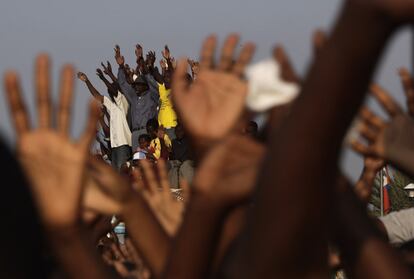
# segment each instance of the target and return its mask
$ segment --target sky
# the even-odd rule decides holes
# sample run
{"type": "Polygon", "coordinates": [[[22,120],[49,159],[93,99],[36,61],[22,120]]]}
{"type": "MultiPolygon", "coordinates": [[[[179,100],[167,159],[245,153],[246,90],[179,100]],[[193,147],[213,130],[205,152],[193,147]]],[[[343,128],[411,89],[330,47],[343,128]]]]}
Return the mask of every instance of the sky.
{"type": "MultiPolygon", "coordinates": [[[[168,44],[175,57],[186,56],[197,59],[202,40],[207,34],[216,33],[221,40],[230,32],[240,33],[244,42],[253,41],[258,46],[254,61],[269,58],[272,47],[277,43],[285,46],[297,71],[301,74],[305,74],[311,57],[311,48],[310,41],[312,33],[317,27],[329,31],[340,8],[342,1],[336,0],[257,0],[253,1],[237,0],[212,0],[206,1],[188,0],[154,1],[122,0],[73,0],[69,1],[55,0],[1,0],[0,5],[0,73],[3,74],[6,69],[16,69],[21,75],[26,100],[34,124],[36,119],[34,108],[33,81],[33,64],[36,54],[40,52],[49,52],[53,62],[53,82],[55,98],[57,90],[59,69],[64,63],[73,63],[77,70],[85,72],[100,91],[105,92],[101,83],[95,75],[95,70],[101,61],[109,60],[114,66],[113,46],[118,43],[128,63],[133,64],[134,49],[135,43],[142,43],[144,51],[155,50],[159,58],[164,45],[168,44]]],[[[409,30],[403,30],[393,41],[384,58],[376,78],[379,83],[391,91],[400,104],[404,104],[404,98],[396,71],[401,66],[410,66],[411,56],[411,38],[409,30]]],[[[72,130],[75,137],[81,133],[86,114],[86,105],[90,95],[82,83],[77,82],[72,130]]],[[[0,94],[0,133],[11,145],[15,138],[4,97],[4,94],[0,94]]],[[[346,151],[342,163],[344,171],[353,178],[358,177],[363,162],[358,156],[346,151]]],[[[381,113],[375,103],[368,100],[369,105],[381,113]]]]}

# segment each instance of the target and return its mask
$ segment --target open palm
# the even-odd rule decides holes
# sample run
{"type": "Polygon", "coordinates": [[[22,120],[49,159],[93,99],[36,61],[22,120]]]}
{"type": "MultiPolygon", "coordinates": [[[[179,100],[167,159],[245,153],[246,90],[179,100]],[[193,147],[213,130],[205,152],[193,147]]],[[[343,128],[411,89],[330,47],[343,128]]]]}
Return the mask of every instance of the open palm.
{"type": "Polygon", "coordinates": [[[37,129],[29,129],[29,119],[24,104],[21,98],[21,92],[17,74],[13,72],[6,72],[5,77],[5,86],[11,112],[18,138],[17,147],[19,159],[28,178],[41,215],[47,224],[53,226],[61,226],[72,224],[77,221],[80,215],[80,207],[83,185],[85,164],[88,154],[90,144],[95,135],[96,123],[99,116],[99,110],[96,104],[92,103],[87,127],[79,142],[72,142],[68,135],[71,103],[72,103],[74,71],[72,66],[68,65],[64,67],[61,76],[60,98],[56,129],[52,128],[52,111],[49,88],[49,59],[47,55],[40,55],[36,61],[36,76],[35,81],[37,94],[36,95],[39,125],[37,129]]]}
{"type": "Polygon", "coordinates": [[[202,48],[200,67],[200,71],[195,81],[189,86],[187,79],[187,60],[183,58],[180,62],[175,73],[172,87],[175,104],[181,119],[189,134],[196,140],[216,140],[221,138],[230,132],[243,112],[247,91],[247,82],[241,78],[243,74],[245,66],[249,63],[254,52],[254,45],[250,43],[246,44],[241,51],[239,58],[233,61],[234,51],[239,40],[237,35],[231,35],[227,39],[224,45],[219,63],[217,67],[213,67],[213,59],[216,46],[216,39],[213,35],[207,38],[202,48]]]}

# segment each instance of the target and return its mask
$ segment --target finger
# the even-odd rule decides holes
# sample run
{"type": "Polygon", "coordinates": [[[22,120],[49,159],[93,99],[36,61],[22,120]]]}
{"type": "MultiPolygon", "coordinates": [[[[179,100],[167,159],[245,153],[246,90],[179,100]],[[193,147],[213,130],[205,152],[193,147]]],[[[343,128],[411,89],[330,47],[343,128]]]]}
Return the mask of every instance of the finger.
{"type": "Polygon", "coordinates": [[[255,46],[253,43],[249,42],[244,45],[241,51],[239,56],[234,65],[232,70],[236,75],[241,76],[244,74],[245,68],[250,62],[255,52],[255,46]]]}
{"type": "Polygon", "coordinates": [[[232,34],[227,37],[223,46],[219,63],[218,68],[220,70],[224,71],[228,71],[231,67],[233,63],[233,55],[236,47],[239,41],[239,36],[236,34],[232,34]]]}
{"type": "Polygon", "coordinates": [[[325,45],[327,41],[327,34],[323,31],[321,29],[317,29],[313,34],[312,41],[313,41],[313,45],[314,55],[317,56],[318,56],[325,45]]]}
{"type": "Polygon", "coordinates": [[[359,132],[365,139],[371,143],[375,142],[378,136],[378,132],[375,131],[371,128],[365,123],[361,122],[359,127],[358,130],[359,132]]]}
{"type": "Polygon", "coordinates": [[[183,178],[181,178],[180,181],[180,187],[182,190],[182,195],[184,202],[188,202],[190,198],[190,188],[189,184],[187,180],[183,178]]]}
{"type": "Polygon", "coordinates": [[[146,160],[141,160],[141,164],[144,176],[147,183],[148,189],[151,191],[149,192],[156,193],[158,190],[158,183],[153,169],[149,162],[146,160]]]}
{"type": "Polygon", "coordinates": [[[373,151],[370,147],[365,145],[361,143],[355,139],[354,139],[350,141],[350,145],[353,150],[357,153],[361,154],[363,156],[373,156],[375,155],[373,151]]]}
{"type": "Polygon", "coordinates": [[[64,135],[68,134],[70,127],[70,117],[72,104],[74,83],[74,68],[70,65],[66,65],[63,69],[61,74],[60,93],[60,98],[58,116],[57,115],[58,120],[57,127],[59,132],[64,135]]]}
{"type": "Polygon", "coordinates": [[[7,71],[4,76],[4,84],[10,111],[12,117],[16,132],[17,136],[20,137],[29,130],[30,125],[29,124],[26,108],[21,96],[22,94],[19,80],[16,73],[11,71],[7,71]]]}
{"type": "Polygon", "coordinates": [[[100,107],[98,102],[94,100],[91,100],[89,106],[89,115],[86,128],[85,129],[79,141],[79,145],[83,148],[88,149],[91,143],[95,137],[96,135],[97,122],[98,122],[100,115],[100,107]]]}
{"type": "Polygon", "coordinates": [[[385,89],[376,84],[375,84],[370,87],[372,94],[375,98],[391,117],[393,117],[403,112],[402,108],[400,107],[385,89]]]}
{"type": "Polygon", "coordinates": [[[157,161],[157,166],[160,178],[160,182],[163,192],[169,192],[170,190],[170,185],[166,169],[166,165],[164,159],[163,161],[162,159],[157,161]]]}
{"type": "Polygon", "coordinates": [[[217,40],[217,39],[215,35],[209,35],[205,40],[202,47],[201,54],[200,63],[200,67],[203,69],[209,69],[213,67],[214,61],[214,56],[217,40]]]}
{"type": "Polygon", "coordinates": [[[410,116],[414,117],[414,82],[412,77],[409,71],[405,68],[401,68],[399,71],[400,78],[403,85],[404,90],[407,100],[407,105],[410,116]]]}
{"type": "Polygon", "coordinates": [[[139,168],[137,167],[138,168],[134,168],[132,172],[132,175],[134,179],[134,185],[133,185],[135,190],[139,192],[143,190],[144,190],[145,187],[143,179],[143,175],[139,168]]]}
{"type": "Polygon", "coordinates": [[[282,79],[288,82],[299,83],[300,79],[293,67],[291,62],[285,50],[282,45],[278,45],[274,48],[273,53],[274,59],[280,64],[281,70],[282,79]]]}
{"type": "Polygon", "coordinates": [[[368,108],[364,106],[360,111],[359,113],[359,117],[362,121],[371,126],[371,128],[373,128],[377,130],[380,130],[386,126],[385,122],[368,108]]]}
{"type": "Polygon", "coordinates": [[[178,102],[182,99],[181,98],[186,92],[189,84],[187,78],[186,78],[188,66],[186,62],[186,58],[182,58],[179,62],[176,69],[175,69],[173,77],[172,89],[172,93],[173,97],[177,100],[175,101],[178,102]]]}
{"type": "Polygon", "coordinates": [[[40,54],[36,59],[35,72],[35,84],[37,95],[38,123],[39,128],[43,129],[51,126],[51,111],[50,88],[49,80],[50,72],[50,63],[48,55],[44,54],[40,54]]]}

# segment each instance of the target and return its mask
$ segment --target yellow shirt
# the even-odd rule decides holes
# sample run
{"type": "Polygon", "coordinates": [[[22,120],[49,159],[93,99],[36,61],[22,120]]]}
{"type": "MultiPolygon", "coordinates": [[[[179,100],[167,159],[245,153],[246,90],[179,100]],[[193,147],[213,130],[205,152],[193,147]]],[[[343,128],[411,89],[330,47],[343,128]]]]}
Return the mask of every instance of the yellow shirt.
{"type": "Polygon", "coordinates": [[[164,84],[158,84],[159,88],[160,103],[160,107],[158,116],[158,120],[159,124],[168,129],[168,128],[172,128],[176,126],[177,124],[177,117],[172,104],[170,97],[171,90],[166,88],[164,84]]]}
{"type": "MultiPolygon", "coordinates": [[[[157,136],[157,138],[153,139],[150,144],[150,147],[153,151],[153,156],[158,160],[161,156],[161,145],[160,140],[157,136]]],[[[166,133],[164,136],[164,141],[165,145],[169,148],[171,148],[172,144],[170,139],[168,135],[166,133]]]]}

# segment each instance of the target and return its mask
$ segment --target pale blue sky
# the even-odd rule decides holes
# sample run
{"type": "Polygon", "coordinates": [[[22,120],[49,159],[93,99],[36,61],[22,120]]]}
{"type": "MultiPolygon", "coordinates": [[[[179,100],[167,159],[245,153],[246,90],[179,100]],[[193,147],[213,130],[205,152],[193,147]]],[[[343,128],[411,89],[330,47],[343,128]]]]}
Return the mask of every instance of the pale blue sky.
{"type": "MultiPolygon", "coordinates": [[[[120,44],[127,61],[133,65],[133,46],[140,41],[145,51],[155,49],[159,58],[163,44],[168,43],[175,57],[184,56],[197,57],[202,39],[209,33],[217,33],[222,39],[228,32],[239,32],[245,40],[252,40],[258,45],[255,60],[263,59],[269,55],[271,47],[277,42],[285,45],[298,71],[304,73],[311,55],[310,40],[312,31],[318,27],[329,29],[341,2],[337,0],[258,0],[254,1],[220,0],[199,1],[181,0],[164,1],[102,0],[73,0],[69,1],[55,0],[2,0],[0,4],[0,73],[12,67],[21,73],[27,100],[33,113],[32,77],[33,59],[40,50],[49,52],[53,60],[54,84],[56,88],[59,68],[64,63],[69,62],[75,64],[76,68],[88,74],[97,88],[103,90],[94,73],[100,61],[109,59],[113,63],[113,47],[115,43],[120,44]]],[[[388,53],[378,76],[381,84],[393,91],[398,100],[403,102],[403,96],[396,72],[400,65],[409,66],[410,56],[410,37],[407,31],[399,35],[388,53]]],[[[73,135],[79,135],[85,117],[86,105],[89,94],[78,81],[73,131],[73,135]]],[[[0,100],[0,131],[9,142],[15,139],[2,93],[0,100]]],[[[354,156],[347,156],[344,165],[348,173],[356,178],[361,167],[361,160],[354,156]]]]}

